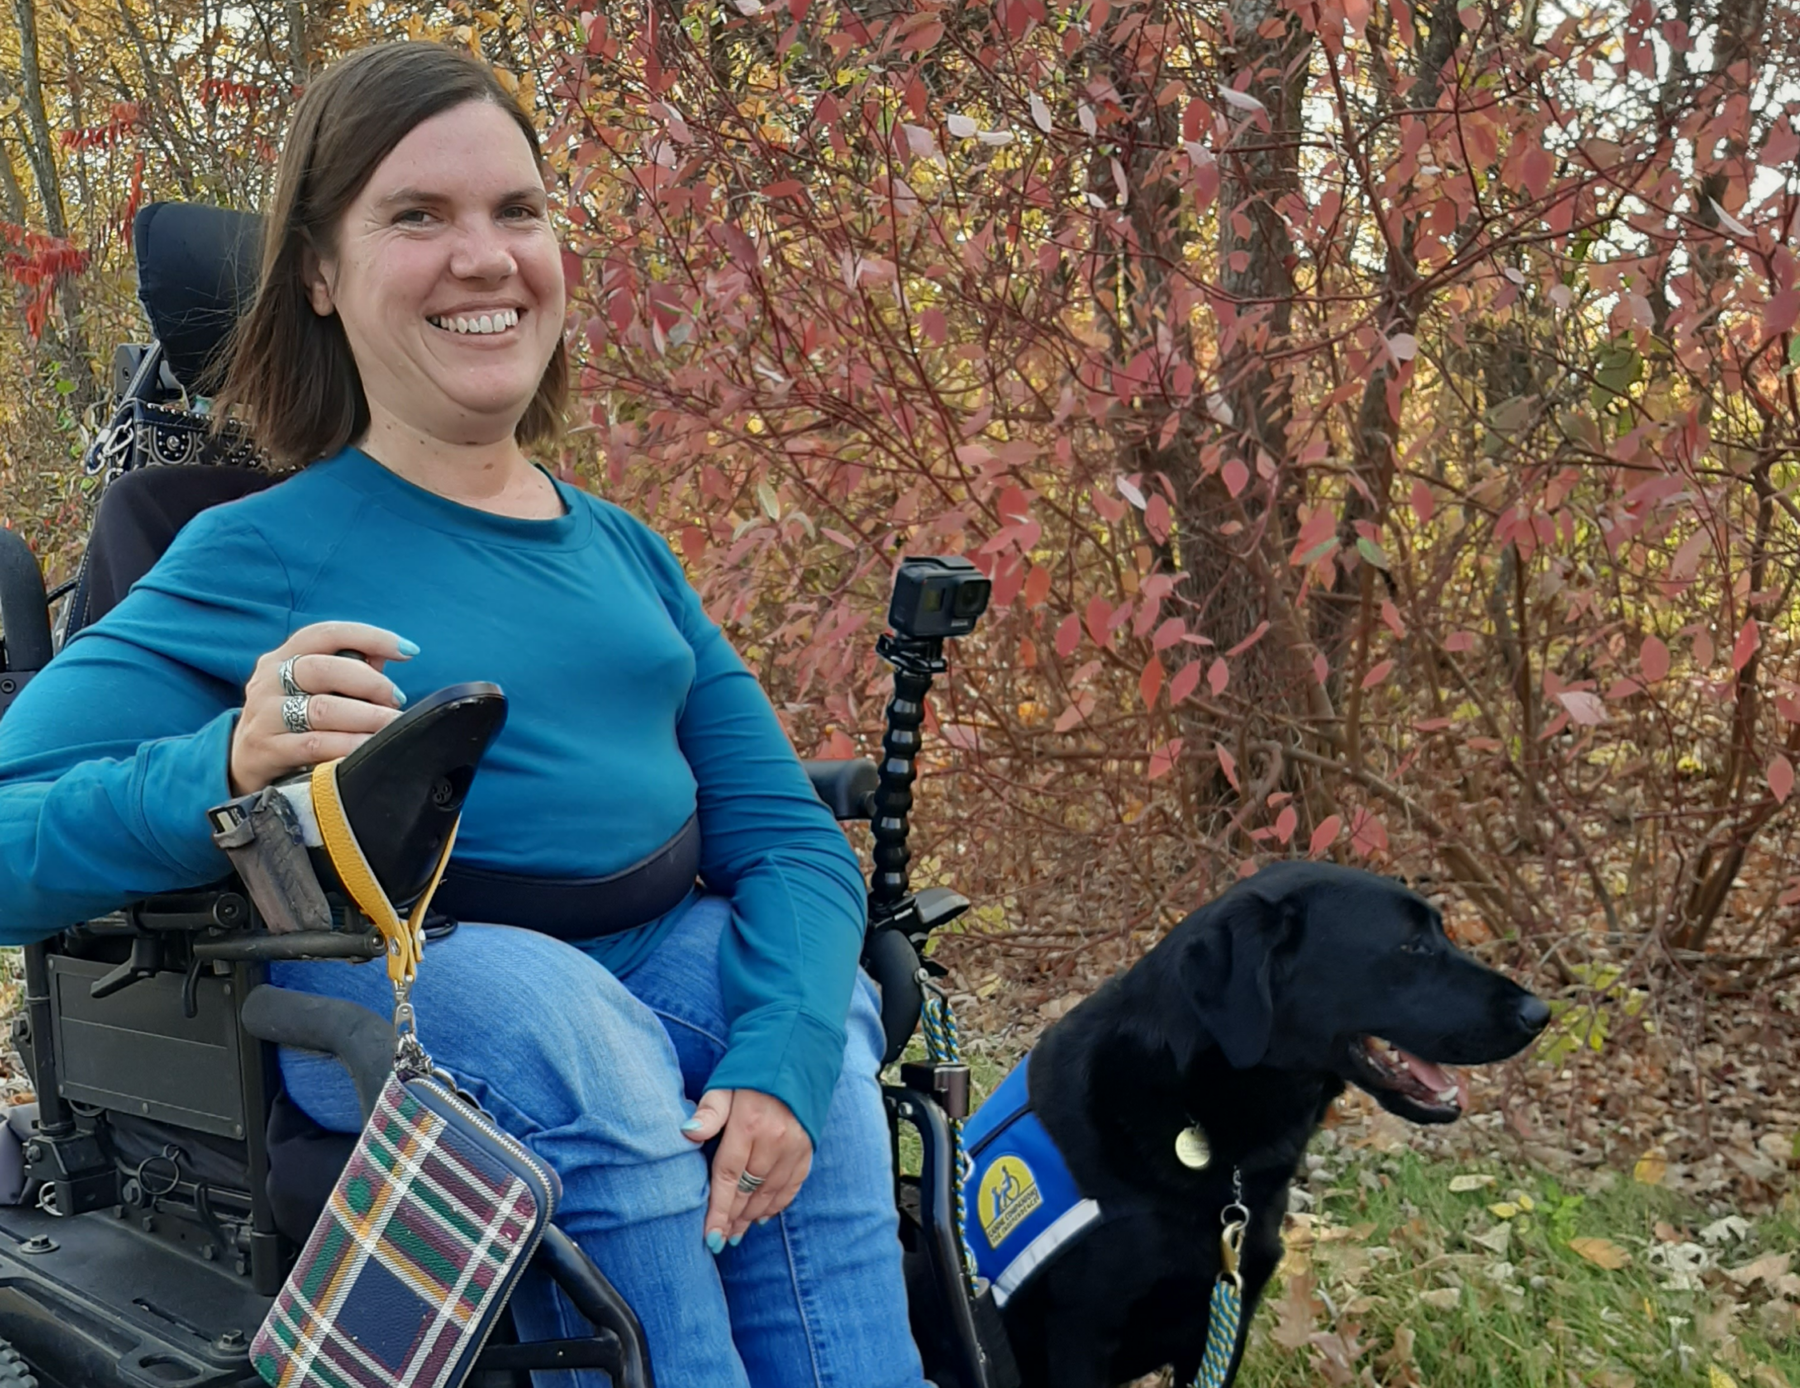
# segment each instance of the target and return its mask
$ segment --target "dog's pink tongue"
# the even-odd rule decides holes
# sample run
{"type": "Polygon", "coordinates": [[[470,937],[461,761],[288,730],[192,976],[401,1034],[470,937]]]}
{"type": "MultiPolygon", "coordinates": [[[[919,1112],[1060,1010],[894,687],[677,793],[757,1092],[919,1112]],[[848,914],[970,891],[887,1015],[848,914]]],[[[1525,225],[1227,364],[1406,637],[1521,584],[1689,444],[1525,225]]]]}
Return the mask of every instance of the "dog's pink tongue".
{"type": "Polygon", "coordinates": [[[1411,1074],[1427,1089],[1433,1093],[1442,1093],[1448,1089],[1457,1088],[1457,1082],[1442,1068],[1436,1064],[1428,1062],[1396,1048],[1411,1074]]]}

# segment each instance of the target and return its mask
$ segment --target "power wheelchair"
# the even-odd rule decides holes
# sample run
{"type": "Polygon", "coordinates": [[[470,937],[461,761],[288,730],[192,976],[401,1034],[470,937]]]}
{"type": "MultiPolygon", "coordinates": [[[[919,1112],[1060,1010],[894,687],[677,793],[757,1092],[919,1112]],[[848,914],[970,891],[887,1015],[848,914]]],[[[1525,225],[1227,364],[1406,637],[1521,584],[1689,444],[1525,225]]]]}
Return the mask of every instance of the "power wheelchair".
{"type": "MultiPolygon", "coordinates": [[[[381,941],[324,872],[334,929],[272,933],[239,876],[142,901],[25,949],[24,1004],[11,1033],[35,1083],[37,1102],[0,1117],[19,1139],[22,1203],[0,1206],[0,1388],[112,1388],[251,1388],[248,1348],[354,1141],[317,1128],[282,1093],[274,1052],[283,1043],[332,1055],[348,1069],[367,1113],[394,1059],[392,1022],[355,1005],[274,988],[265,981],[269,962],[292,958],[374,959],[381,941]]],[[[254,287],[260,225],[253,216],[166,202],[141,209],[133,228],[140,292],[153,340],[119,347],[112,365],[117,412],[87,458],[103,487],[78,576],[48,595],[35,559],[17,535],[0,528],[0,715],[67,639],[105,614],[198,511],[270,484],[247,437],[210,430],[193,397],[254,287]]],[[[880,986],[889,1064],[907,1047],[931,981],[920,959],[928,934],[970,904],[948,888],[909,889],[907,823],[926,689],[943,667],[943,639],[971,630],[986,600],[985,585],[962,560],[904,564],[880,652],[895,668],[882,759],[806,763],[815,790],[840,820],[871,823],[874,864],[864,962],[880,986]]],[[[902,1125],[919,1134],[920,1173],[896,1180],[913,1331],[930,1377],[941,1388],[1011,1388],[1017,1378],[990,1293],[966,1280],[956,1210],[956,1127],[969,1103],[967,1068],[939,1060],[901,1066],[901,1083],[884,1089],[897,1154],[902,1125]]],[[[592,1325],[588,1338],[521,1345],[504,1315],[470,1382],[482,1388],[526,1388],[534,1371],[602,1369],[618,1388],[649,1388],[655,1376],[636,1316],[582,1251],[553,1227],[533,1261],[592,1325]]],[[[416,802],[444,807],[445,780],[414,765],[416,802]]],[[[430,764],[429,735],[409,744],[430,764]]],[[[456,928],[435,916],[427,934],[456,928]]]]}

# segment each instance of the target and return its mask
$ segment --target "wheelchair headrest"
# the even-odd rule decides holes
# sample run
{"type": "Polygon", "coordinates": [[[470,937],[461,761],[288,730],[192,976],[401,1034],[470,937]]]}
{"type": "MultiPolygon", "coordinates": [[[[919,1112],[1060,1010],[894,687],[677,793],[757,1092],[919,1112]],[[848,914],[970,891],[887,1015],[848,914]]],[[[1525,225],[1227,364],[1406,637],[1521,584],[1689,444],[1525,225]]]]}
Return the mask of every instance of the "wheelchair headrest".
{"type": "Polygon", "coordinates": [[[185,389],[196,389],[240,314],[250,306],[258,287],[263,221],[260,216],[199,204],[161,202],[146,205],[136,214],[133,235],[140,298],[170,370],[185,389]]]}

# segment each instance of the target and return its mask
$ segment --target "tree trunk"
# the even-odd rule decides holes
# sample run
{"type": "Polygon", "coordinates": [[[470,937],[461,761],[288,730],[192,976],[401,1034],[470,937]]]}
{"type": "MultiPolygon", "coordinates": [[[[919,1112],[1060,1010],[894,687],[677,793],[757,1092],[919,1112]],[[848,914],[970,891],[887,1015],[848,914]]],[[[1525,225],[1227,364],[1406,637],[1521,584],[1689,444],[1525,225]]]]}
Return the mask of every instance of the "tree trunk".
{"type": "Polygon", "coordinates": [[[296,86],[303,86],[309,81],[312,70],[312,49],[308,11],[305,0],[289,0],[286,7],[289,47],[289,60],[293,81],[296,86]]]}
{"type": "MultiPolygon", "coordinates": [[[[69,231],[50,127],[44,103],[34,0],[12,0],[20,47],[23,114],[27,131],[26,152],[41,202],[46,232],[66,241],[69,231]]],[[[98,397],[84,322],[80,285],[70,275],[61,279],[57,292],[62,321],[55,333],[54,347],[74,388],[68,401],[77,414],[85,411],[98,397]]]]}
{"type": "MultiPolygon", "coordinates": [[[[1390,388],[1398,372],[1393,362],[1383,359],[1372,369],[1360,399],[1350,444],[1353,463],[1364,487],[1351,489],[1346,498],[1339,536],[1342,553],[1355,552],[1357,521],[1372,521],[1378,528],[1385,523],[1395,472],[1399,421],[1390,402],[1390,388]]],[[[1441,76],[1463,33],[1457,0],[1437,0],[1431,11],[1428,30],[1416,50],[1415,79],[1402,101],[1390,90],[1381,91],[1383,114],[1391,116],[1396,105],[1422,111],[1436,107],[1441,91],[1441,76]]],[[[1383,269],[1378,311],[1383,337],[1414,332],[1429,298],[1420,286],[1415,255],[1417,219],[1406,217],[1383,269]]],[[[1355,636],[1350,619],[1362,606],[1362,580],[1341,567],[1329,598],[1320,604],[1314,630],[1336,676],[1341,676],[1341,655],[1355,636]]],[[[1366,154],[1353,152],[1365,181],[1373,177],[1366,154]]]]}
{"type": "MultiPolygon", "coordinates": [[[[1320,716],[1309,651],[1286,584],[1284,524],[1263,514],[1270,487],[1256,479],[1235,499],[1203,463],[1215,444],[1255,472],[1259,453],[1285,477],[1289,384],[1266,364],[1270,352],[1289,332],[1293,292],[1291,240],[1276,202],[1297,185],[1301,93],[1311,38],[1294,16],[1270,0],[1238,0],[1233,6],[1221,87],[1248,70],[1250,92],[1268,107],[1268,121],[1242,122],[1221,156],[1222,187],[1217,209],[1221,289],[1235,314],[1258,319],[1236,341],[1221,370],[1227,408],[1209,419],[1183,398],[1148,390],[1139,410],[1140,431],[1122,451],[1121,471],[1168,476],[1175,498],[1175,534],[1166,540],[1147,534],[1167,565],[1180,571],[1189,628],[1215,642],[1202,660],[1231,649],[1268,619],[1273,634],[1231,661],[1230,697],[1250,712],[1223,728],[1192,706],[1179,711],[1184,739],[1197,750],[1218,741],[1245,746],[1270,735],[1284,719],[1320,716]],[[1272,19],[1282,27],[1274,39],[1258,32],[1272,19]],[[1233,422],[1221,429],[1217,417],[1229,411],[1233,422]]],[[[1157,99],[1166,74],[1140,69],[1121,49],[1101,40],[1088,49],[1130,113],[1119,158],[1127,174],[1129,232],[1113,236],[1107,290],[1112,312],[1104,315],[1120,363],[1147,352],[1167,370],[1197,360],[1186,305],[1199,300],[1197,283],[1184,284],[1186,189],[1169,174],[1167,151],[1181,147],[1180,103],[1157,99]]],[[[1109,156],[1096,152],[1088,189],[1107,205],[1118,196],[1109,156]]],[[[1174,7],[1163,5],[1149,19],[1168,23],[1174,7]]]]}
{"type": "Polygon", "coordinates": [[[0,140],[0,199],[3,203],[7,219],[17,225],[24,225],[28,219],[27,207],[23,191],[17,180],[11,161],[11,156],[4,140],[0,140]]]}
{"type": "Polygon", "coordinates": [[[1184,593],[1200,610],[1200,628],[1221,652],[1233,649],[1267,619],[1273,631],[1231,663],[1231,688],[1247,711],[1245,737],[1270,736],[1284,719],[1331,717],[1312,668],[1311,647],[1292,604],[1286,559],[1298,499],[1287,431],[1292,414],[1292,383],[1272,363],[1291,333],[1295,250],[1280,203],[1299,189],[1298,158],[1304,131],[1301,99],[1314,40],[1295,13],[1272,0],[1231,0],[1224,11],[1226,46],[1221,55],[1220,87],[1241,90],[1261,103],[1265,112],[1246,120],[1232,106],[1219,104],[1236,129],[1219,156],[1221,179],[1217,208],[1218,289],[1239,330],[1219,364],[1218,394],[1225,408],[1211,405],[1210,439],[1222,461],[1239,460],[1251,478],[1234,499],[1217,469],[1205,476],[1198,439],[1173,480],[1178,494],[1184,593]]]}
{"type": "Polygon", "coordinates": [[[1296,253],[1279,205],[1286,195],[1299,192],[1298,156],[1303,134],[1301,101],[1313,39],[1295,13],[1272,0],[1232,0],[1226,10],[1228,47],[1222,57],[1221,87],[1239,88],[1241,75],[1248,72],[1247,94],[1261,102],[1267,114],[1243,123],[1221,156],[1221,187],[1218,206],[1219,286],[1239,317],[1253,317],[1261,326],[1240,333],[1222,362],[1223,394],[1233,417],[1227,446],[1255,470],[1260,453],[1284,475],[1289,452],[1286,431],[1292,413],[1290,384],[1268,365],[1272,350],[1289,336],[1295,291],[1292,269],[1296,253]],[[1264,25],[1279,28],[1271,37],[1261,33],[1264,25]]]}

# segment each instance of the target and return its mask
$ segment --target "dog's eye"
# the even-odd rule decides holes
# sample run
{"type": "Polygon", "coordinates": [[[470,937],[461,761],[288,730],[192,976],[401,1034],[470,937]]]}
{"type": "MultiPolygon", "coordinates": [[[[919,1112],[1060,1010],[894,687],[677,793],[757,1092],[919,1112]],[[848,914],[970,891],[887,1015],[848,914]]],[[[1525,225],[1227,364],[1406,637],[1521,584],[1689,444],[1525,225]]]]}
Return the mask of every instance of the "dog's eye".
{"type": "Polygon", "coordinates": [[[1421,934],[1410,937],[1399,945],[1399,952],[1414,955],[1423,955],[1431,952],[1431,941],[1429,937],[1421,934]]]}

